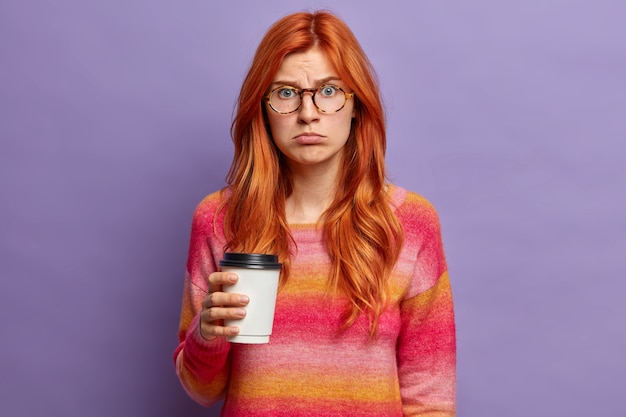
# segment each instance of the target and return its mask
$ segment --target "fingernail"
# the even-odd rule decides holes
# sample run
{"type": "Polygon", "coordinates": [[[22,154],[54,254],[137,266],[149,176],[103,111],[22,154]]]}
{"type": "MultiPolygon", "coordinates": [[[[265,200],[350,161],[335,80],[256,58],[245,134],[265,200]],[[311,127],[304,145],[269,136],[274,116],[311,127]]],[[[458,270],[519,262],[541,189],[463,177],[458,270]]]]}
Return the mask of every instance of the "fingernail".
{"type": "Polygon", "coordinates": [[[235,327],[234,328],[230,328],[230,334],[235,335],[237,335],[239,332],[239,328],[235,327]]]}
{"type": "Polygon", "coordinates": [[[237,281],[237,276],[234,274],[229,274],[228,276],[228,280],[233,283],[237,281]]]}
{"type": "Polygon", "coordinates": [[[239,300],[239,302],[243,304],[247,304],[249,301],[249,297],[247,296],[240,296],[238,300],[239,300]]]}
{"type": "Polygon", "coordinates": [[[245,316],[246,312],[245,313],[245,309],[237,309],[235,313],[236,313],[236,315],[241,317],[245,316]]]}

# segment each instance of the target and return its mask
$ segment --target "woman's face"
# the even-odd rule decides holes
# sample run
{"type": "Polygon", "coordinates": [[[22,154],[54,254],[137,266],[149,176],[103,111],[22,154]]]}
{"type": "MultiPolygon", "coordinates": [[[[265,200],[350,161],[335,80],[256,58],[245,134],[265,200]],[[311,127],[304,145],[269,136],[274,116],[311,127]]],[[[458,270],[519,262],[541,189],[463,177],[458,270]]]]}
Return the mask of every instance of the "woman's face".
{"type": "MultiPolygon", "coordinates": [[[[349,97],[341,111],[321,113],[312,101],[312,93],[303,92],[300,109],[288,114],[279,114],[266,103],[266,110],[273,140],[277,147],[287,159],[289,166],[294,170],[311,167],[337,172],[344,148],[349,136],[354,112],[354,99],[349,97]]],[[[269,91],[286,86],[302,89],[313,89],[323,85],[338,86],[348,93],[352,93],[338,76],[337,72],[325,54],[319,48],[315,47],[305,52],[287,55],[270,85],[269,91]]],[[[320,91],[317,102],[322,106],[326,96],[337,94],[343,96],[342,90],[335,90],[331,88],[320,91]]],[[[295,96],[293,91],[286,89],[275,92],[285,99],[295,96]]]]}

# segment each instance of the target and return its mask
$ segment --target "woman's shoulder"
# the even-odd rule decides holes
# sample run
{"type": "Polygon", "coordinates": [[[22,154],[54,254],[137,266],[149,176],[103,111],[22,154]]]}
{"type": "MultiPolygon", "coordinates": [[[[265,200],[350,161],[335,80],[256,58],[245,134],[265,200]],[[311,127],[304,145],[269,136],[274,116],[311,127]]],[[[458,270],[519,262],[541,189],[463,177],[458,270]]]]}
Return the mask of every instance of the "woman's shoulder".
{"type": "Polygon", "coordinates": [[[422,195],[399,186],[389,184],[389,188],[390,202],[397,217],[403,225],[406,232],[413,230],[422,232],[426,229],[439,229],[439,219],[437,211],[434,206],[427,198],[422,195]]]}
{"type": "Polygon", "coordinates": [[[209,211],[215,211],[217,207],[221,206],[228,197],[229,189],[224,187],[223,189],[213,192],[204,197],[196,207],[196,212],[198,211],[202,212],[209,211]]]}
{"type": "Polygon", "coordinates": [[[213,192],[204,197],[196,207],[194,211],[193,218],[194,226],[212,225],[215,220],[219,221],[222,216],[218,212],[222,210],[227,199],[229,192],[228,188],[225,188],[218,191],[213,192]]]}
{"type": "Polygon", "coordinates": [[[436,214],[436,210],[434,206],[427,198],[422,195],[393,184],[388,184],[388,194],[390,197],[390,203],[396,212],[419,212],[426,213],[430,212],[436,214]]]}

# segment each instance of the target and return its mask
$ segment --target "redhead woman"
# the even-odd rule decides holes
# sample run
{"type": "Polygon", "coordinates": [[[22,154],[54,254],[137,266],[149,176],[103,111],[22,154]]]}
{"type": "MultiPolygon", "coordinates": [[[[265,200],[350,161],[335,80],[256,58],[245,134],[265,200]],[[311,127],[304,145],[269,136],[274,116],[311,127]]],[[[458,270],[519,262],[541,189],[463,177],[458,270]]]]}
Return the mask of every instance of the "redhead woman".
{"type": "Polygon", "coordinates": [[[375,75],[360,45],[346,24],[328,12],[290,14],[274,24],[261,41],[240,93],[232,134],[235,150],[226,188],[206,197],[194,212],[175,364],[182,385],[193,399],[207,406],[224,399],[222,416],[455,416],[455,330],[452,297],[436,210],[421,196],[387,182],[384,162],[386,142],[384,116],[375,75]],[[237,274],[220,271],[219,262],[225,251],[277,254],[282,265],[272,336],[268,344],[242,344],[229,342],[226,337],[238,334],[238,326],[224,326],[224,319],[238,319],[246,315],[247,295],[222,292],[222,285],[237,282],[237,274]]]}

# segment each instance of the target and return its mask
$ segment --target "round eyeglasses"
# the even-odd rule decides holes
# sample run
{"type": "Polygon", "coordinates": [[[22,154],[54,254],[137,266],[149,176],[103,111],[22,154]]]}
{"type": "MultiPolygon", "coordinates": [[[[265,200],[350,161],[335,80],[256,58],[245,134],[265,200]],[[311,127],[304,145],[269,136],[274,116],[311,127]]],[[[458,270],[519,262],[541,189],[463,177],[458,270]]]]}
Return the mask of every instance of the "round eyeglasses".
{"type": "Polygon", "coordinates": [[[323,85],[319,87],[308,89],[300,89],[289,86],[283,86],[276,88],[264,97],[264,101],[268,103],[272,110],[280,114],[289,114],[298,110],[302,103],[302,94],[307,92],[312,94],[312,102],[321,113],[334,113],[339,111],[344,107],[347,100],[353,97],[355,93],[347,93],[341,88],[335,85],[323,85]]]}

